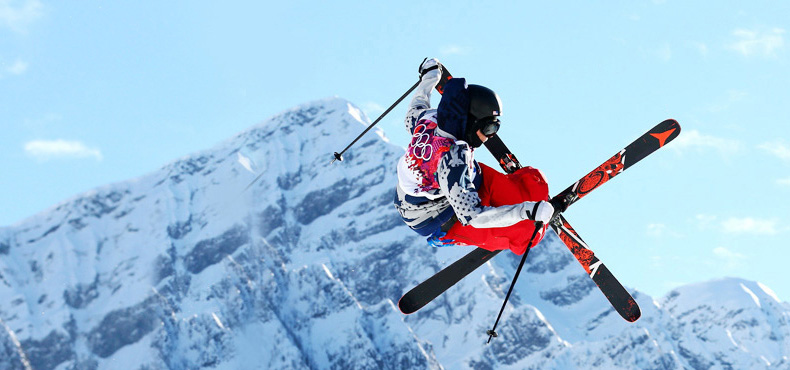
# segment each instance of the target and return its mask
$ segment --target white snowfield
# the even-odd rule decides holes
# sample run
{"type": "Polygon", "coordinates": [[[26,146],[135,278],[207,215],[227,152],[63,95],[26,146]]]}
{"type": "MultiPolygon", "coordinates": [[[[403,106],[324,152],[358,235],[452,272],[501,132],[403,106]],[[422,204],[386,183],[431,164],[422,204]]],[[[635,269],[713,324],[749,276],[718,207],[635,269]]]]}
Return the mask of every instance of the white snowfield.
{"type": "Polygon", "coordinates": [[[552,233],[533,250],[498,329],[500,336],[487,345],[485,332],[493,323],[519,259],[505,252],[414,315],[402,316],[395,306],[401,294],[468,251],[469,247],[433,249],[403,225],[392,205],[396,163],[404,149],[385,141],[382,133],[371,132],[346,153],[344,162],[329,166],[333,153],[351,141],[369,122],[362,112],[344,99],[330,98],[291,109],[209,150],[182,158],[142,178],[106,186],[76,197],[13,226],[0,229],[0,369],[300,369],[305,368],[404,369],[790,369],[790,308],[760,283],[731,278],[681,287],[660,300],[632,290],[644,313],[636,324],[625,323],[613,310],[576,261],[552,233]],[[241,191],[261,172],[263,176],[246,193],[241,191]]]}

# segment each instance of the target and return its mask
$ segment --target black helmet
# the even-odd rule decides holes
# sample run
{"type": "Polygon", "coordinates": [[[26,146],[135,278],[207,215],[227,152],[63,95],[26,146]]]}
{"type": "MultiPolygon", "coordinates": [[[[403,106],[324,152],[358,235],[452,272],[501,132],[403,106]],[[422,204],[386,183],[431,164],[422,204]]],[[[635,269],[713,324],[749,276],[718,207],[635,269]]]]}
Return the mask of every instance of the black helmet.
{"type": "Polygon", "coordinates": [[[495,92],[488,88],[479,85],[469,84],[468,86],[469,108],[465,136],[466,141],[473,147],[479,147],[483,143],[476,134],[479,129],[486,136],[491,136],[495,134],[499,128],[500,123],[497,117],[501,115],[502,106],[500,98],[495,92]]]}
{"type": "Polygon", "coordinates": [[[501,115],[501,110],[502,106],[500,98],[495,92],[488,88],[479,85],[469,84],[468,87],[468,94],[470,102],[469,113],[476,121],[487,117],[495,117],[501,115]]]}

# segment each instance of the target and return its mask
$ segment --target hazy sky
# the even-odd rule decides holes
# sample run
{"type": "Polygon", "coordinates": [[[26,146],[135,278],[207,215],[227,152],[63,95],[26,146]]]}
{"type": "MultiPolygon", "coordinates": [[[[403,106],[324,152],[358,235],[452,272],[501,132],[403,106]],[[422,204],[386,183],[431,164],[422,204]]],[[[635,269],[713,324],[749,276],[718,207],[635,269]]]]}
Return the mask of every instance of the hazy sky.
{"type": "MultiPolygon", "coordinates": [[[[576,204],[566,215],[595,252],[625,285],[658,297],[677,285],[731,275],[756,280],[772,288],[784,300],[789,300],[790,218],[790,73],[789,62],[790,1],[724,2],[639,1],[571,2],[538,5],[527,2],[434,1],[426,2],[309,2],[297,1],[233,3],[211,1],[143,2],[0,0],[0,225],[10,225],[97,186],[141,176],[190,153],[207,148],[279,112],[302,103],[337,94],[362,107],[373,119],[416,81],[416,69],[423,57],[438,57],[456,75],[498,91],[504,103],[502,137],[523,163],[543,169],[556,194],[666,117],[678,119],[684,130],[677,140],[576,204]]],[[[401,122],[407,106],[403,103],[380,124],[392,141],[404,146],[408,139],[401,122]]],[[[480,151],[477,159],[495,165],[480,151]]]]}

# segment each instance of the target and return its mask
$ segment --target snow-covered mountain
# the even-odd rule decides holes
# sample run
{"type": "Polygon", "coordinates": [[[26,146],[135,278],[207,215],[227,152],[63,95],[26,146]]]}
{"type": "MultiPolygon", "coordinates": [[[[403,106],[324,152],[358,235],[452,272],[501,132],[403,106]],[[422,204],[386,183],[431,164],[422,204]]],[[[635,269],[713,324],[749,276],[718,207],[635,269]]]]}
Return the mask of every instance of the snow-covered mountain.
{"type": "Polygon", "coordinates": [[[330,166],[331,153],[353,138],[369,122],[359,109],[345,100],[332,97],[289,110],[209,150],[178,160],[147,176],[85,193],[16,225],[0,229],[0,369],[290,369],[315,368],[394,369],[444,368],[449,369],[790,369],[790,305],[779,301],[763,284],[731,278],[682,287],[658,300],[634,291],[644,313],[635,324],[626,323],[613,310],[560,241],[551,234],[533,250],[498,329],[500,336],[487,345],[485,332],[495,318],[519,259],[504,252],[415,315],[403,316],[394,305],[402,293],[467,252],[469,247],[433,249],[403,225],[392,205],[395,162],[404,149],[388,143],[381,133],[370,133],[347,154],[344,163],[330,166]],[[247,190],[243,190],[260,172],[264,175],[247,190]]]}

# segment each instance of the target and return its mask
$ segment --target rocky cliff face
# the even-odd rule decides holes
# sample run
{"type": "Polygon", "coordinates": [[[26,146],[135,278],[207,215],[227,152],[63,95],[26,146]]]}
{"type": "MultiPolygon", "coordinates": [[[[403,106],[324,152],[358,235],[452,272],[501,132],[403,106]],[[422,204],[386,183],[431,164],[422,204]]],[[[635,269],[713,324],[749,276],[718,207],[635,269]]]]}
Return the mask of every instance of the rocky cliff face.
{"type": "Polygon", "coordinates": [[[714,369],[790,369],[790,308],[760,284],[731,278],[684,287],[660,300],[635,292],[644,314],[636,324],[626,323],[614,312],[561,242],[551,234],[533,250],[498,329],[501,336],[485,346],[485,333],[497,313],[519,259],[505,252],[416,314],[404,317],[394,305],[402,293],[467,252],[469,248],[432,248],[403,225],[391,204],[395,181],[394,164],[403,151],[375,133],[368,134],[346,156],[344,163],[328,166],[332,152],[357,135],[368,121],[355,106],[345,100],[333,98],[307,104],[283,113],[207,151],[174,162],[145,177],[96,189],[0,232],[0,369],[121,369],[460,368],[567,369],[571,368],[714,369]],[[260,173],[264,175],[247,190],[243,190],[260,173]]]}

